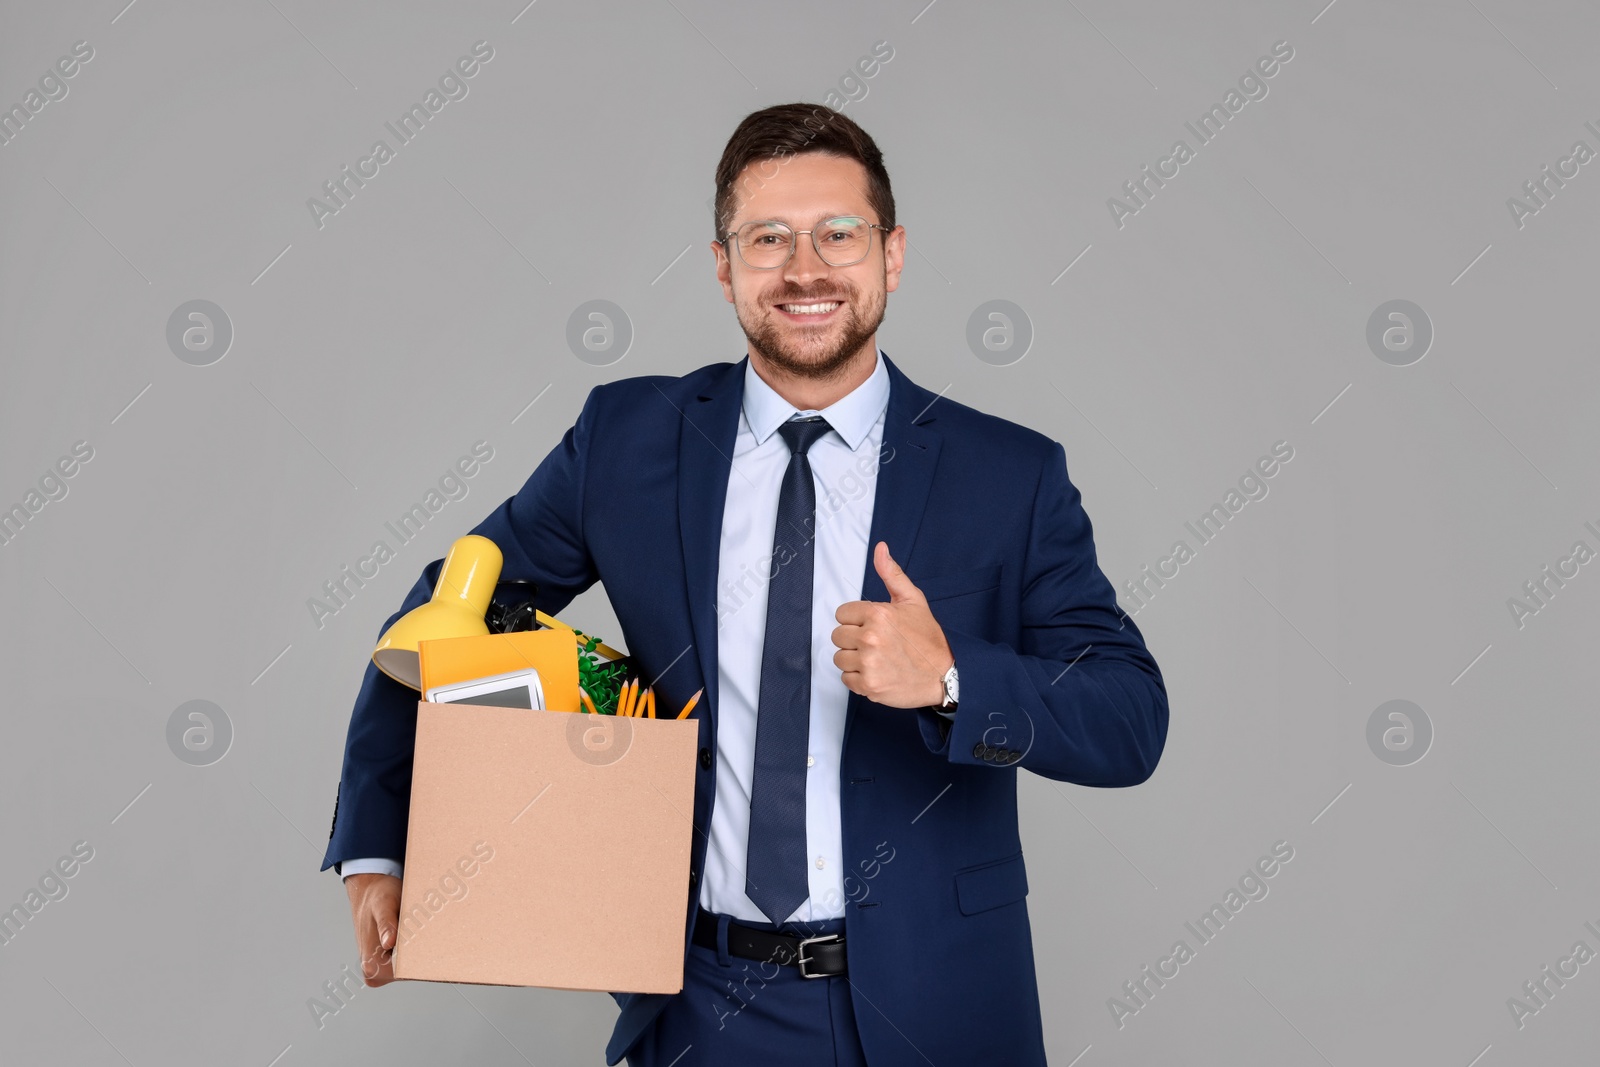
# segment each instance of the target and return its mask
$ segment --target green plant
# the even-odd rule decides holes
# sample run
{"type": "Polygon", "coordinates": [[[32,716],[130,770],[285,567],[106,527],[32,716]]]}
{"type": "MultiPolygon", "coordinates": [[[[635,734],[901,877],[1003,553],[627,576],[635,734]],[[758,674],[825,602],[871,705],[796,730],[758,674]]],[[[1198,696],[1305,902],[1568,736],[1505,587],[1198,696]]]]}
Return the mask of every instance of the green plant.
{"type": "Polygon", "coordinates": [[[629,672],[628,659],[609,660],[594,650],[603,641],[598,637],[585,634],[581,631],[575,631],[583,640],[578,655],[579,685],[589,696],[599,713],[615,715],[621,687],[629,672]]]}

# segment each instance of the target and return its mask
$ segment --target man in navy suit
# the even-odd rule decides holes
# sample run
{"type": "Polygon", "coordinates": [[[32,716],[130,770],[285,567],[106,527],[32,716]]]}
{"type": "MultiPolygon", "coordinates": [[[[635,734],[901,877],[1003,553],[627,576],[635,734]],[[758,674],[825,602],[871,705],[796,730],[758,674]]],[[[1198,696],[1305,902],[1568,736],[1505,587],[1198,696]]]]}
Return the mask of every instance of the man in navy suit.
{"type": "MultiPolygon", "coordinates": [[[[831,109],[795,103],[751,113],[731,136],[717,171],[715,272],[749,342],[746,357],[683,375],[624,378],[592,389],[575,424],[516,493],[473,529],[502,548],[505,577],[537,582],[539,609],[555,614],[598,580],[604,583],[628,649],[668,709],[702,689],[682,991],[676,995],[612,993],[620,1008],[605,1062],[641,1064],[1044,1065],[1045,1057],[1016,804],[1016,769],[1086,786],[1129,787],[1149,779],[1164,747],[1169,709],[1161,672],[1096,562],[1091,525],[1056,441],[913,384],[877,345],[876,331],[903,267],[905,244],[880,151],[860,126],[831,109]]],[[[327,865],[344,874],[368,985],[391,980],[418,696],[369,665],[351,719],[327,865]]],[[[388,624],[429,598],[443,561],[433,560],[388,624]]]]}

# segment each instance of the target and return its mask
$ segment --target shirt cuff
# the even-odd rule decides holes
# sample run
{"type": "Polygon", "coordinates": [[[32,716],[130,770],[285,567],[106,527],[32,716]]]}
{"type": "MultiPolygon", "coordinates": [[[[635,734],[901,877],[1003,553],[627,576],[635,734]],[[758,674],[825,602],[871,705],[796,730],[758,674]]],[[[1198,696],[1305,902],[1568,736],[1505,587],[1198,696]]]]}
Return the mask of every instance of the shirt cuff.
{"type": "Polygon", "coordinates": [[[947,721],[953,722],[956,715],[956,706],[947,708],[941,707],[934,707],[933,710],[947,721]]]}
{"type": "Polygon", "coordinates": [[[403,869],[402,864],[394,860],[385,858],[359,858],[340,861],[339,870],[342,880],[354,874],[375,873],[401,878],[403,869]]]}

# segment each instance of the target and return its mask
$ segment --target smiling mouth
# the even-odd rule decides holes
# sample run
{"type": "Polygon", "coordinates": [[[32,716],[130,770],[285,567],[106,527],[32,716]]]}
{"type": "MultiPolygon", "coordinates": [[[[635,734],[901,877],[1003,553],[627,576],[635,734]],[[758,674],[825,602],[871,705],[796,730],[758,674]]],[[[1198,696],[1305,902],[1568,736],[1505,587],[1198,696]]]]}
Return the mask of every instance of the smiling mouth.
{"type": "Polygon", "coordinates": [[[842,306],[842,301],[819,301],[808,303],[784,303],[775,305],[787,318],[799,322],[814,322],[826,319],[842,306]]]}

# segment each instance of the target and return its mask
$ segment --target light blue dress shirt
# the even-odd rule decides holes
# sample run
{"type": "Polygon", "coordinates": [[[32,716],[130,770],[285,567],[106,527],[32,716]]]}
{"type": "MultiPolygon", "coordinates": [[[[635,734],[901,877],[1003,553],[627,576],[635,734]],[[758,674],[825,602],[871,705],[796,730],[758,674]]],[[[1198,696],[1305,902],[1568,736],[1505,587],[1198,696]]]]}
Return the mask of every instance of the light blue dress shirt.
{"type": "MultiPolygon", "coordinates": [[[[788,919],[809,922],[843,916],[846,902],[840,824],[839,769],[849,691],[833,661],[835,613],[841,604],[861,599],[861,581],[867,565],[877,472],[890,384],[880,348],[872,375],[827,409],[796,411],[747,362],[739,424],[733,452],[720,537],[717,589],[718,649],[717,778],[700,904],[708,910],[759,923],[768,921],[744,891],[761,660],[778,493],[791,452],[776,428],[796,415],[821,414],[833,429],[808,450],[816,492],[810,720],[806,800],[806,831],[810,895],[788,919]]],[[[372,872],[401,876],[402,866],[393,859],[365,858],[343,861],[341,875],[372,872]]]]}

